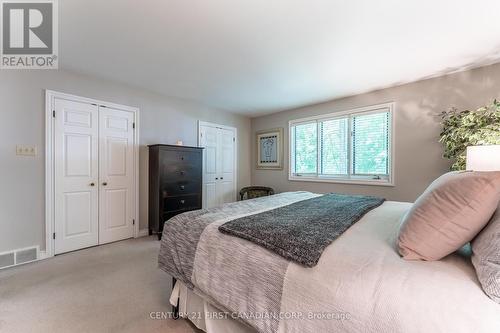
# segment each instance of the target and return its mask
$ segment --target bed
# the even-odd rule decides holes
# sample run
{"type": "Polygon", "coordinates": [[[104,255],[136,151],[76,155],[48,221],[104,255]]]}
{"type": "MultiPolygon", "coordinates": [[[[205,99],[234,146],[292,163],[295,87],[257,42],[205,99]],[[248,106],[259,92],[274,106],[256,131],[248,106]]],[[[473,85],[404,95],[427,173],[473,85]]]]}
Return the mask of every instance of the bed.
{"type": "Polygon", "coordinates": [[[182,214],[168,221],[163,232],[159,257],[159,267],[178,281],[172,298],[180,297],[181,313],[207,332],[438,332],[500,332],[500,305],[492,301],[482,290],[466,249],[435,262],[404,261],[395,249],[401,219],[412,204],[388,201],[367,213],[325,249],[316,266],[309,268],[286,259],[272,251],[247,240],[221,233],[218,228],[225,223],[244,216],[253,215],[319,196],[309,192],[288,192],[266,197],[233,203],[219,207],[182,214]]]}

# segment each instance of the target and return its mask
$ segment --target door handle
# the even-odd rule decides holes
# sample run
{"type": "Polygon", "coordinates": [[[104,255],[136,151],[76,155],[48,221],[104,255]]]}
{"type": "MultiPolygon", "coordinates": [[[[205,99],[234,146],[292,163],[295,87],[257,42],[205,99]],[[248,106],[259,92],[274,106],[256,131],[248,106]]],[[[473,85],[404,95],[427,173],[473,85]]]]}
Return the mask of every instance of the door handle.
{"type": "Polygon", "coordinates": [[[107,182],[103,182],[102,184],[103,186],[107,186],[109,184],[107,182]]]}
{"type": "Polygon", "coordinates": [[[222,177],[219,179],[223,180],[225,178],[222,177]]]}
{"type": "Polygon", "coordinates": [[[218,176],[217,178],[216,176],[215,180],[219,180],[218,176]]]}
{"type": "Polygon", "coordinates": [[[93,186],[91,187],[95,186],[95,184],[93,181],[91,184],[90,182],[90,186],[93,186]]]}

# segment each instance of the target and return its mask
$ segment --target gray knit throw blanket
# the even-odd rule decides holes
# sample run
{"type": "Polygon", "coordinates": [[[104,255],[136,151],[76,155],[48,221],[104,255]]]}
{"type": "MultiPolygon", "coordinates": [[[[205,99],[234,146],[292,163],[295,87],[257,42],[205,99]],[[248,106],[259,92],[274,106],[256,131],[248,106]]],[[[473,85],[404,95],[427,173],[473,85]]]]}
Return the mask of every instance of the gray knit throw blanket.
{"type": "Polygon", "coordinates": [[[351,226],[362,218],[365,214],[383,203],[386,199],[368,196],[345,195],[332,193],[318,197],[301,201],[285,206],[264,212],[240,218],[227,222],[219,227],[220,232],[245,239],[271,250],[285,258],[311,268],[317,264],[325,248],[341,235],[351,226]]]}

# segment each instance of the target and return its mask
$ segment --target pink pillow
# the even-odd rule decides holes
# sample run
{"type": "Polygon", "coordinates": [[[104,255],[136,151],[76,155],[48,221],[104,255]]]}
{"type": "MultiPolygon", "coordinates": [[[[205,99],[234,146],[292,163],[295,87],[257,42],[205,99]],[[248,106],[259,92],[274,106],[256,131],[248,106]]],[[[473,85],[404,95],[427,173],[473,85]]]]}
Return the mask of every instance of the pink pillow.
{"type": "Polygon", "coordinates": [[[486,294],[495,301],[500,304],[500,206],[499,206],[496,213],[488,224],[472,242],[472,263],[476,271],[479,280],[486,294]]]}
{"type": "Polygon", "coordinates": [[[490,220],[498,206],[500,198],[500,172],[478,172],[467,171],[463,172],[450,172],[436,179],[417,200],[404,218],[400,232],[398,242],[399,253],[407,260],[439,260],[458,249],[473,239],[490,220]]]}

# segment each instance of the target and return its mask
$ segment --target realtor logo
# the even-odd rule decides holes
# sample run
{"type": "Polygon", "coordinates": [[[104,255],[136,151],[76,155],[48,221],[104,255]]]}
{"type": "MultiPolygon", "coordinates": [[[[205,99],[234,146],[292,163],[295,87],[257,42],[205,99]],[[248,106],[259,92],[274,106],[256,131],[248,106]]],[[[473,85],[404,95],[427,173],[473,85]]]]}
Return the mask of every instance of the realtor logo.
{"type": "Polygon", "coordinates": [[[28,2],[16,0],[1,0],[1,14],[2,22],[1,26],[2,30],[1,35],[1,58],[0,67],[4,69],[58,69],[57,44],[57,4],[56,0],[33,0],[28,2]]]}

